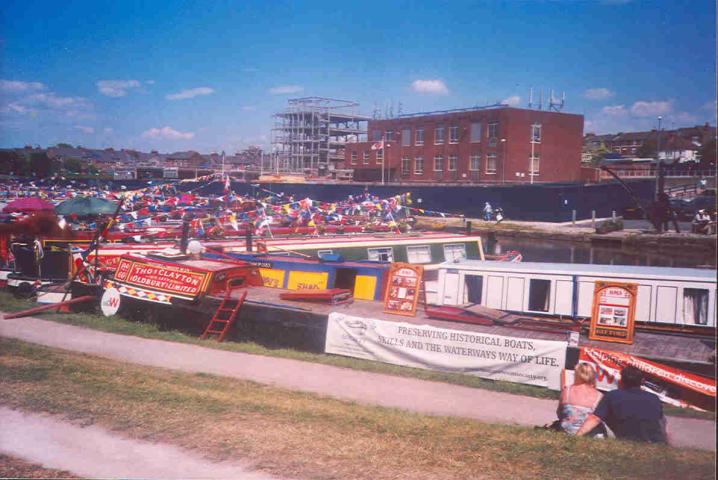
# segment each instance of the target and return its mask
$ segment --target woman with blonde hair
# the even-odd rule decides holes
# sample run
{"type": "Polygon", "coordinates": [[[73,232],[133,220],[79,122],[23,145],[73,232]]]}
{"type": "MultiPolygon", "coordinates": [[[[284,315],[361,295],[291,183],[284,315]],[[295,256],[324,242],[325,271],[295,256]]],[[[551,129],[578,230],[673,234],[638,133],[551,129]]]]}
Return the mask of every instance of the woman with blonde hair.
{"type": "MultiPolygon", "coordinates": [[[[592,414],[603,395],[595,388],[596,382],[596,373],[594,369],[590,364],[585,363],[581,363],[576,366],[574,374],[574,384],[566,387],[562,390],[557,411],[559,419],[561,430],[572,435],[575,435],[589,415],[592,414]]],[[[606,429],[600,424],[601,431],[596,433],[603,433],[606,429]]]]}

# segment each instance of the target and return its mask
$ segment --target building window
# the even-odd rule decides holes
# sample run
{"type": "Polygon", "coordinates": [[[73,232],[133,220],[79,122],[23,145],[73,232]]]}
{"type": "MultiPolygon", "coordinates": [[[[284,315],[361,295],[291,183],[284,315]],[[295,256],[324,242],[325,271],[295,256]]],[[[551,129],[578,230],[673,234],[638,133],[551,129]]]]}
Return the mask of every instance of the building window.
{"type": "Polygon", "coordinates": [[[472,171],[479,171],[480,169],[480,155],[476,154],[477,155],[471,155],[470,157],[470,161],[469,170],[472,171]]]}
{"type": "Polygon", "coordinates": [[[388,142],[393,140],[393,131],[386,131],[385,134],[385,140],[388,142]]]}
{"type": "Polygon", "coordinates": [[[458,143],[459,139],[459,127],[457,126],[451,126],[450,129],[450,143],[458,143]]]}
{"type": "Polygon", "coordinates": [[[438,155],[434,157],[434,171],[443,171],[444,169],[444,158],[442,155],[438,155]]]}
{"type": "Polygon", "coordinates": [[[456,171],[457,169],[458,157],[455,155],[450,155],[448,158],[448,171],[456,171]]]}
{"type": "Polygon", "coordinates": [[[550,298],[551,282],[550,280],[536,279],[531,279],[529,286],[529,300],[528,309],[529,311],[544,312],[549,312],[550,298]]]}
{"type": "Polygon", "coordinates": [[[498,135],[498,122],[488,123],[487,134],[487,138],[492,139],[496,139],[498,135]]]}
{"type": "Polygon", "coordinates": [[[481,142],[481,134],[482,124],[479,122],[473,122],[471,124],[470,139],[472,143],[477,143],[481,142]]]}
{"type": "Polygon", "coordinates": [[[407,257],[408,263],[417,264],[422,264],[431,263],[432,260],[430,246],[428,245],[423,245],[419,246],[407,246],[407,257]]]}
{"type": "Polygon", "coordinates": [[[444,252],[445,261],[452,262],[463,259],[467,258],[466,252],[466,248],[465,244],[448,244],[443,246],[444,252]]]}
{"type": "Polygon", "coordinates": [[[384,153],[383,149],[380,149],[376,151],[376,163],[379,164],[383,164],[384,154],[384,153]]]}
{"type": "Polygon", "coordinates": [[[437,146],[438,145],[444,144],[445,130],[443,126],[440,126],[435,128],[434,138],[434,142],[437,146]]]}
{"type": "Polygon", "coordinates": [[[393,262],[393,251],[392,247],[380,247],[376,248],[368,248],[368,260],[372,261],[393,262]]]}
{"type": "Polygon", "coordinates": [[[424,169],[424,161],[423,157],[419,156],[415,158],[415,162],[414,173],[417,175],[423,175],[424,169]]]}
{"type": "Polygon", "coordinates": [[[541,141],[541,128],[542,128],[541,124],[535,124],[531,126],[532,131],[531,136],[531,141],[535,143],[540,143],[541,141]]]}
{"type": "Polygon", "coordinates": [[[534,152],[533,157],[530,157],[530,167],[531,169],[530,174],[533,175],[538,175],[539,173],[540,159],[540,154],[534,152]]]}
{"type": "Polygon", "coordinates": [[[356,151],[352,151],[351,154],[351,163],[352,165],[356,165],[357,163],[358,155],[356,151]]]}
{"type": "Polygon", "coordinates": [[[402,136],[401,140],[402,142],[402,146],[410,146],[411,144],[411,129],[406,128],[402,130],[402,136]]]}
{"type": "Polygon", "coordinates": [[[370,160],[370,152],[368,151],[364,151],[363,154],[363,163],[364,165],[368,165],[370,160]]]}
{"type": "Polygon", "coordinates": [[[485,173],[490,174],[495,174],[497,169],[496,164],[497,164],[496,159],[496,154],[494,153],[489,153],[487,154],[486,165],[486,169],[485,173]]]}
{"type": "Polygon", "coordinates": [[[380,130],[373,130],[372,133],[372,141],[377,142],[377,141],[381,141],[382,134],[380,130]]]}
{"type": "Polygon", "coordinates": [[[415,131],[415,145],[420,146],[424,145],[424,129],[422,128],[417,128],[415,131]]]}
{"type": "Polygon", "coordinates": [[[684,324],[707,325],[708,323],[708,314],[709,290],[703,289],[685,288],[683,298],[683,316],[684,324]]]}
{"type": "Polygon", "coordinates": [[[404,176],[409,176],[411,172],[411,163],[410,158],[405,156],[406,157],[402,157],[402,165],[401,169],[403,177],[404,176]]]}

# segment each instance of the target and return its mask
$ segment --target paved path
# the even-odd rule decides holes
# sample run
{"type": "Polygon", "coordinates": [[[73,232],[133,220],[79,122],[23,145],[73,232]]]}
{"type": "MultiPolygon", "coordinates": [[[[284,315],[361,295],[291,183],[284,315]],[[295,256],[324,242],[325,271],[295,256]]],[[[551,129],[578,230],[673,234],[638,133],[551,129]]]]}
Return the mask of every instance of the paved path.
{"type": "MultiPolygon", "coordinates": [[[[200,372],[256,382],[299,391],[310,392],[365,404],[397,408],[425,414],[464,417],[487,422],[533,426],[549,423],[555,419],[556,401],[471,388],[448,384],[367,372],[287,359],[230,352],[190,345],[102,332],[29,317],[20,319],[0,320],[0,336],[15,338],[32,343],[90,354],[125,362],[192,372],[200,372]]],[[[670,417],[668,424],[672,442],[675,446],[715,450],[715,421],[670,417]]]]}
{"type": "Polygon", "coordinates": [[[22,412],[0,406],[0,452],[48,468],[64,470],[89,478],[220,479],[269,480],[277,478],[253,471],[241,465],[229,463],[213,463],[198,457],[194,453],[172,446],[125,438],[96,426],[80,427],[48,415],[22,412]]]}

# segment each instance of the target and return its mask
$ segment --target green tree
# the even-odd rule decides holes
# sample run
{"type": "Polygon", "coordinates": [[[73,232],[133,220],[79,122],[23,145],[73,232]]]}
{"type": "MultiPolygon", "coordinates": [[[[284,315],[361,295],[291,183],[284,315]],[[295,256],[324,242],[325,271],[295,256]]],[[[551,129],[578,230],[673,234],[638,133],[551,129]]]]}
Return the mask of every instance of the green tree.
{"type": "Polygon", "coordinates": [[[0,173],[7,174],[13,173],[15,175],[24,176],[28,174],[30,170],[30,166],[27,157],[13,150],[2,150],[0,153],[0,173]]]}
{"type": "Polygon", "coordinates": [[[657,154],[657,143],[655,139],[646,139],[641,146],[637,149],[636,153],[637,157],[644,158],[656,158],[657,154]]]}
{"type": "Polygon", "coordinates": [[[38,178],[42,178],[50,176],[53,172],[53,164],[52,159],[49,158],[46,152],[33,152],[30,156],[30,166],[33,174],[38,178]]]}
{"type": "Polygon", "coordinates": [[[74,173],[78,173],[82,171],[82,163],[78,158],[70,157],[63,160],[63,168],[70,172],[74,173]]]}
{"type": "Polygon", "coordinates": [[[698,152],[699,160],[701,167],[716,167],[716,151],[717,145],[715,136],[711,140],[702,145],[698,152]]]}

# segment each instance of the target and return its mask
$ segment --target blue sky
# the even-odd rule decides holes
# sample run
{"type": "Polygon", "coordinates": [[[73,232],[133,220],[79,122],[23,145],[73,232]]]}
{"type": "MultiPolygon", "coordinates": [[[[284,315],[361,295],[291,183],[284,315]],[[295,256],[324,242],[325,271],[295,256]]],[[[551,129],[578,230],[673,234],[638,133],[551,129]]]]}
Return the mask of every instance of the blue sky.
{"type": "Polygon", "coordinates": [[[404,113],[476,106],[501,101],[526,107],[529,89],[566,91],[566,112],[585,114],[586,130],[600,133],[653,128],[660,114],[667,128],[715,121],[716,13],[713,0],[674,1],[598,1],[364,2],[138,1],[25,1],[5,1],[0,12],[0,146],[51,145],[61,142],[96,147],[233,152],[250,144],[269,145],[272,114],[283,109],[288,98],[314,95],[358,101],[363,114],[401,108],[404,113]]]}

